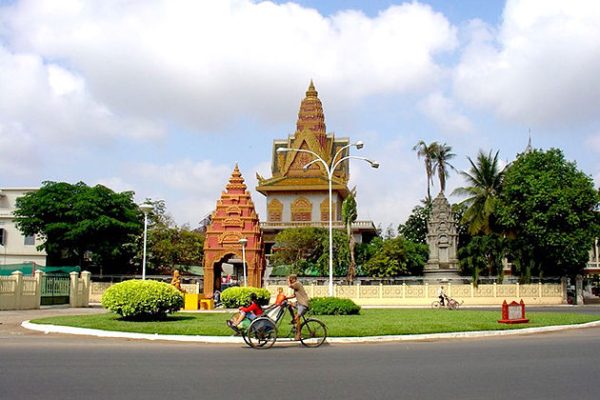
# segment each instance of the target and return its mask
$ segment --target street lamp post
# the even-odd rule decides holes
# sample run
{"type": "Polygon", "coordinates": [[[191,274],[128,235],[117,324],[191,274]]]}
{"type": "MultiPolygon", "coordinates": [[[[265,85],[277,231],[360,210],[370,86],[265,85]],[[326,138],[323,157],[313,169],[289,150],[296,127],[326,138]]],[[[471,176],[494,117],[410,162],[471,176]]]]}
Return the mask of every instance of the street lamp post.
{"type": "Polygon", "coordinates": [[[146,203],[139,206],[140,210],[144,213],[144,225],[143,248],[142,271],[142,280],[145,280],[146,272],[146,259],[147,237],[148,215],[149,212],[153,210],[153,205],[146,203]]]}
{"type": "Polygon", "coordinates": [[[246,263],[245,248],[248,241],[246,238],[242,238],[238,241],[242,246],[242,253],[243,269],[244,283],[244,287],[247,287],[247,276],[246,263]]]}
{"type": "Polygon", "coordinates": [[[321,157],[316,153],[310,150],[289,148],[278,148],[277,153],[288,152],[302,152],[310,154],[316,158],[302,167],[305,171],[314,163],[319,162],[323,165],[327,173],[328,181],[329,211],[328,225],[329,235],[329,280],[328,295],[333,297],[333,227],[332,204],[332,181],[333,175],[336,169],[343,161],[351,159],[359,159],[367,162],[374,168],[378,168],[380,163],[368,159],[364,157],[350,156],[350,155],[343,157],[336,161],[337,157],[346,149],[353,146],[360,150],[364,145],[363,141],[358,141],[355,143],[349,144],[341,148],[337,151],[329,164],[321,157]]]}

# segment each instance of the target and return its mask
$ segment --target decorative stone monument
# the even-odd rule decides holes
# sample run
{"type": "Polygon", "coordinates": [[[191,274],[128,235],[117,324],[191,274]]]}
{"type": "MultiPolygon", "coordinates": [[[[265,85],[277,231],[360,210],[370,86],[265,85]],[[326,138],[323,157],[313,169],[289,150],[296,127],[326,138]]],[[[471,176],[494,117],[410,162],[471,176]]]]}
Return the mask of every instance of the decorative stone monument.
{"type": "Polygon", "coordinates": [[[457,253],[458,235],[456,225],[451,210],[451,206],[441,191],[438,196],[433,200],[431,214],[427,226],[427,235],[426,239],[429,247],[429,259],[424,269],[425,278],[430,279],[444,279],[458,277],[458,264],[457,253]]]}
{"type": "Polygon", "coordinates": [[[247,286],[261,287],[265,263],[263,238],[254,204],[237,164],[226,186],[226,191],[222,192],[221,197],[217,202],[216,208],[211,217],[211,224],[207,227],[204,248],[204,295],[213,296],[215,290],[221,290],[223,263],[234,263],[240,266],[239,270],[243,269],[245,260],[247,275],[247,286]],[[244,243],[240,239],[245,239],[244,243]]]}

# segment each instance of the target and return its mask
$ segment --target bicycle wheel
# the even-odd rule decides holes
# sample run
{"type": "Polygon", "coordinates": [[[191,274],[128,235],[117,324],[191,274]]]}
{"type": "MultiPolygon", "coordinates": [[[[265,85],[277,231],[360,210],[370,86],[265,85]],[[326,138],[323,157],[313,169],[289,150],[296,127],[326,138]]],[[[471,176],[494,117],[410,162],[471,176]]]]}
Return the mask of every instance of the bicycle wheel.
{"type": "Polygon", "coordinates": [[[436,309],[442,308],[441,307],[441,303],[438,301],[434,301],[433,303],[432,301],[431,308],[436,309]]]}
{"type": "Polygon", "coordinates": [[[324,323],[316,319],[306,319],[301,326],[301,342],[304,346],[311,347],[318,347],[323,344],[327,337],[327,331],[326,327],[324,323]]]}
{"type": "Polygon", "coordinates": [[[277,338],[277,328],[274,322],[268,318],[257,318],[251,323],[245,336],[245,341],[252,347],[256,349],[264,349],[272,347],[277,338]]]}

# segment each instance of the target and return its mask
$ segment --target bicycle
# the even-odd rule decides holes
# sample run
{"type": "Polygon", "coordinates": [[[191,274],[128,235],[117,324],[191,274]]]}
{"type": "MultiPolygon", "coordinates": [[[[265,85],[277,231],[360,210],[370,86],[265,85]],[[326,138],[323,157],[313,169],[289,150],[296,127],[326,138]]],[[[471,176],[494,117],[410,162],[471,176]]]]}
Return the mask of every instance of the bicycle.
{"type": "MultiPolygon", "coordinates": [[[[279,306],[275,306],[264,315],[253,320],[250,324],[247,329],[240,331],[245,342],[251,347],[257,349],[266,349],[272,347],[277,340],[279,328],[284,316],[288,310],[292,317],[292,322],[294,315],[293,306],[286,302],[279,306]]],[[[319,347],[324,343],[327,337],[327,329],[325,324],[321,321],[315,318],[308,318],[302,315],[302,322],[300,326],[300,341],[303,346],[308,347],[319,347]]],[[[295,335],[296,325],[292,323],[293,326],[289,335],[295,335]]]]}
{"type": "Polygon", "coordinates": [[[465,301],[461,301],[460,303],[456,300],[446,296],[445,299],[444,305],[442,305],[442,304],[439,300],[432,302],[431,307],[431,308],[436,309],[438,309],[444,307],[450,310],[457,310],[464,302],[465,301]]]}

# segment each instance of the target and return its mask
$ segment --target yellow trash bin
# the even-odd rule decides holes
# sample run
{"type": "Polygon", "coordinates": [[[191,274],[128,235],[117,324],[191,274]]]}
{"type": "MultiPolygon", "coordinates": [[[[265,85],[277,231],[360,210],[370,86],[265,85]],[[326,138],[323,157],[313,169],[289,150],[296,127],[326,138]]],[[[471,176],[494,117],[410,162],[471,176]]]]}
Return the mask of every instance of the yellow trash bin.
{"type": "Polygon", "coordinates": [[[185,293],[184,296],[184,310],[189,311],[194,310],[198,310],[199,308],[199,294],[189,293],[185,293]]]}

